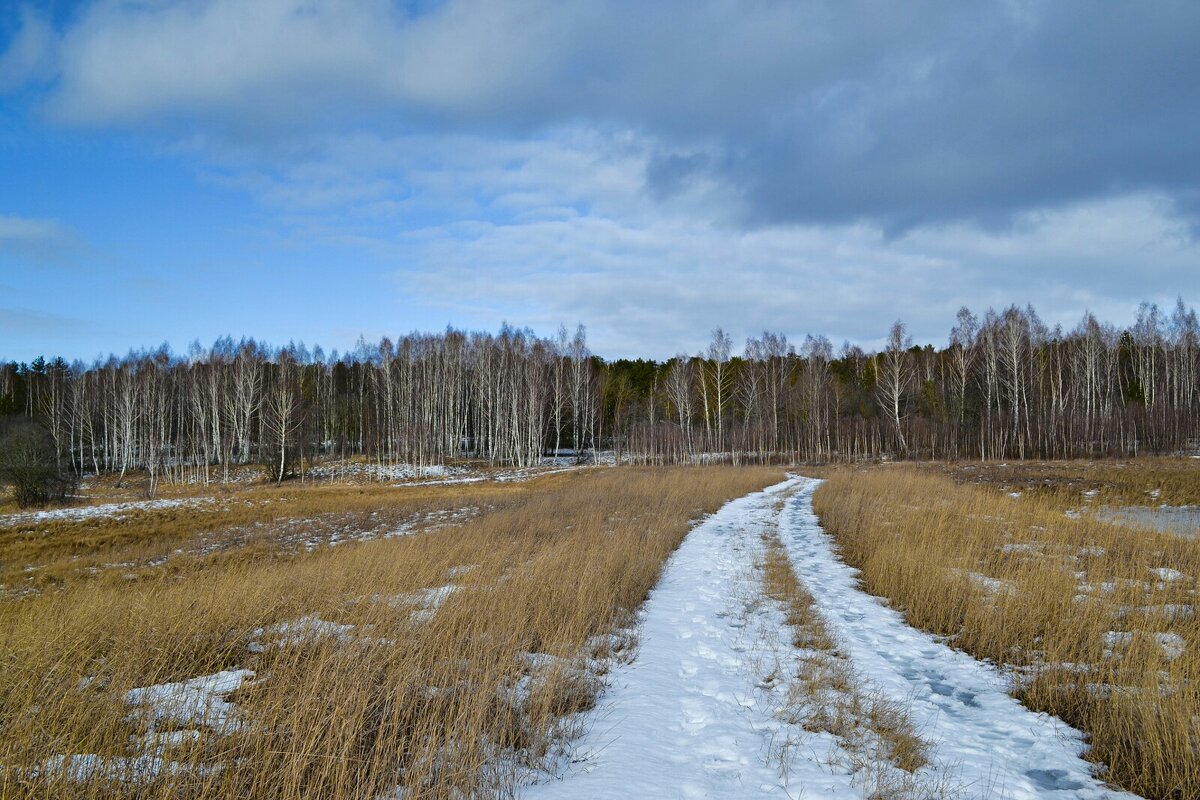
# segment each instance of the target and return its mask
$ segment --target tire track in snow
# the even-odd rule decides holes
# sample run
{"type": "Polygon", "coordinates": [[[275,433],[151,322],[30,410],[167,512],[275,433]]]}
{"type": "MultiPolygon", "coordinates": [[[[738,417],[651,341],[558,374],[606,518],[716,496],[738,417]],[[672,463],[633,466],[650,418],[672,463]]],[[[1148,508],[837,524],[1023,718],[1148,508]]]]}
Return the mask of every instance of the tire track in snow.
{"type": "Polygon", "coordinates": [[[1008,682],[997,669],[943,644],[932,636],[907,625],[900,614],[858,588],[858,571],[841,562],[831,538],[821,527],[812,506],[812,494],[821,481],[800,478],[799,490],[788,500],[781,522],[781,533],[797,575],[815,599],[829,629],[862,677],[890,698],[905,704],[920,735],[932,744],[936,761],[953,768],[971,796],[1020,800],[1038,798],[1053,800],[1137,797],[1108,789],[1092,775],[1092,766],[1080,757],[1085,748],[1082,733],[1053,716],[1028,710],[1008,694],[1008,682]]]}

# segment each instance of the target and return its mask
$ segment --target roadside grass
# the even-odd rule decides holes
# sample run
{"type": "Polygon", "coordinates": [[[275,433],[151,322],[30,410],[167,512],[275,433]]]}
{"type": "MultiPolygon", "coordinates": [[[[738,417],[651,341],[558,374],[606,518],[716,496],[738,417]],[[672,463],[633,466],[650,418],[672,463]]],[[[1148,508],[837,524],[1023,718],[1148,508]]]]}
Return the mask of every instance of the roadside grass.
{"type": "MultiPolygon", "coordinates": [[[[886,598],[904,612],[910,624],[950,638],[952,645],[1010,670],[1016,694],[1028,707],[1053,713],[1090,734],[1090,758],[1106,766],[1106,780],[1150,798],[1200,797],[1200,622],[1196,615],[1197,577],[1200,573],[1200,541],[1108,524],[1090,515],[1069,517],[1063,495],[1055,491],[1025,493],[1018,497],[938,473],[939,467],[889,466],[878,468],[830,470],[814,497],[815,509],[848,563],[860,569],[865,590],[886,598]]],[[[1125,468],[1063,466],[1062,474],[1083,473],[1137,495],[1158,487],[1165,498],[1177,475],[1193,473],[1189,463],[1158,481],[1154,462],[1125,468]]],[[[1025,472],[1044,476],[1045,467],[1033,466],[1025,472]]],[[[1174,501],[1192,497],[1180,488],[1174,501]]]]}
{"type": "MultiPolygon", "coordinates": [[[[629,636],[620,634],[657,580],[664,561],[698,516],[783,477],[777,469],[714,467],[710,468],[590,470],[553,476],[513,487],[450,486],[437,503],[486,506],[480,514],[435,534],[368,541],[295,552],[245,546],[128,583],[88,580],[0,605],[0,797],[131,798],[437,798],[502,794],[555,757],[598,692],[607,660],[628,657],[629,636]],[[185,689],[202,677],[209,690],[185,689]]],[[[269,514],[307,516],[336,498],[318,486],[302,491],[283,487],[269,514]]],[[[361,512],[384,496],[351,492],[342,502],[361,512]]]]}

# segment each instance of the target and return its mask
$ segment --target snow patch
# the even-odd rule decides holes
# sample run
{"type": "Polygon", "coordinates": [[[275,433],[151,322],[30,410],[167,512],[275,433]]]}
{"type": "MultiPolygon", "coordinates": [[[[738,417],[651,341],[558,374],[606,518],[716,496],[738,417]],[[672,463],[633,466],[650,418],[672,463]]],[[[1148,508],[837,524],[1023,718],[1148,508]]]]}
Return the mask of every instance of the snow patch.
{"type": "Polygon", "coordinates": [[[251,669],[228,670],[175,683],[162,684],[132,689],[126,695],[127,704],[140,707],[153,716],[154,724],[165,722],[186,725],[201,725],[222,733],[230,733],[239,730],[241,725],[236,716],[236,707],[223,698],[240,688],[244,681],[256,675],[251,669]]]}
{"type": "Polygon", "coordinates": [[[335,638],[341,642],[348,641],[354,626],[326,621],[315,615],[306,615],[295,620],[279,623],[263,628],[255,629],[252,633],[255,639],[247,647],[252,652],[263,653],[268,646],[289,647],[301,645],[326,637],[335,638]],[[275,637],[265,645],[259,641],[269,635],[275,637]]]}
{"type": "Polygon", "coordinates": [[[1175,569],[1163,567],[1153,568],[1150,571],[1157,576],[1160,581],[1165,582],[1173,582],[1183,580],[1189,578],[1186,574],[1175,569]]]}
{"type": "Polygon", "coordinates": [[[811,734],[774,717],[771,699],[762,691],[752,629],[761,624],[783,629],[782,612],[765,604],[747,620],[744,598],[736,596],[742,577],[752,573],[762,527],[774,523],[778,493],[792,485],[785,484],[729,503],[694,528],[671,557],[640,615],[638,656],[633,663],[613,669],[596,708],[588,714],[587,732],[575,742],[562,776],[525,788],[521,796],[538,800],[549,798],[705,797],[724,798],[797,795],[802,786],[805,797],[861,796],[850,775],[822,758],[841,764],[846,756],[831,735],[811,734]],[[786,773],[772,759],[786,741],[797,743],[788,752],[786,773]]]}
{"type": "Polygon", "coordinates": [[[27,523],[38,523],[59,520],[79,521],[96,518],[125,519],[131,512],[165,510],[178,508],[199,507],[213,503],[215,499],[207,497],[168,499],[103,504],[99,505],[61,508],[29,512],[17,512],[0,516],[0,526],[10,526],[27,523]]]}

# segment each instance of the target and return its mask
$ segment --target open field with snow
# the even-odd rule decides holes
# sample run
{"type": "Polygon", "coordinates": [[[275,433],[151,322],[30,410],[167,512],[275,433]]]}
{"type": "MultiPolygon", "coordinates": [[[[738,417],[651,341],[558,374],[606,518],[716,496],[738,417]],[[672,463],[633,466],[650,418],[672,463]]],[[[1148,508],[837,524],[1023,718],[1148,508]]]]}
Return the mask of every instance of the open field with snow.
{"type": "Polygon", "coordinates": [[[779,470],[716,468],[700,470],[574,470],[526,480],[397,488],[389,485],[259,487],[221,495],[202,505],[135,509],[116,515],[20,522],[2,533],[5,574],[50,573],[0,601],[0,797],[442,797],[498,794],[552,760],[576,713],[591,706],[608,665],[631,654],[628,628],[666,558],[701,514],[783,477],[779,470]]]}
{"type": "Polygon", "coordinates": [[[18,510],[13,502],[0,499],[0,596],[30,594],[83,579],[125,582],[155,577],[165,570],[180,571],[225,553],[296,551],[345,542],[400,536],[416,530],[455,524],[484,510],[497,499],[511,495],[526,481],[590,467],[556,462],[521,469],[478,466],[424,467],[373,464],[359,460],[332,462],[306,474],[305,479],[276,485],[256,470],[247,470],[226,484],[163,486],[154,500],[143,499],[144,481],[137,475],[118,487],[114,475],[88,479],[72,505],[41,510],[18,510]]]}
{"type": "Polygon", "coordinates": [[[346,798],[577,797],[1116,798],[1126,789],[1151,798],[1192,797],[1197,793],[1197,539],[1114,521],[1106,514],[1143,498],[1180,508],[1194,502],[1191,462],[1160,460],[1117,464],[887,465],[819,469],[824,483],[767,467],[597,468],[563,463],[522,470],[433,469],[343,463],[294,482],[181,487],[150,502],[102,480],[86,485],[78,506],[0,515],[0,797],[346,798]]]}

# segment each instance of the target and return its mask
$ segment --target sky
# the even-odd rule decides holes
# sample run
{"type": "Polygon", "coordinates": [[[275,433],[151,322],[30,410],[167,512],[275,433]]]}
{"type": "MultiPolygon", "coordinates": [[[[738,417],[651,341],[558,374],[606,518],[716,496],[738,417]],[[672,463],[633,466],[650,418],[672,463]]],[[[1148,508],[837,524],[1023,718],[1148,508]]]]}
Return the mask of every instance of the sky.
{"type": "Polygon", "coordinates": [[[0,358],[26,360],[43,353],[85,359],[168,342],[177,352],[227,334],[345,349],[358,340],[446,328],[493,330],[506,323],[547,334],[583,323],[592,350],[606,357],[664,357],[701,349],[719,325],[739,344],[765,330],[875,346],[901,318],[917,341],[944,345],[958,309],[1034,305],[1045,322],[1072,329],[1087,311],[1122,327],[1132,323],[1140,302],[1200,301],[1200,3],[1033,0],[910,2],[734,0],[253,0],[0,0],[0,358]]]}

